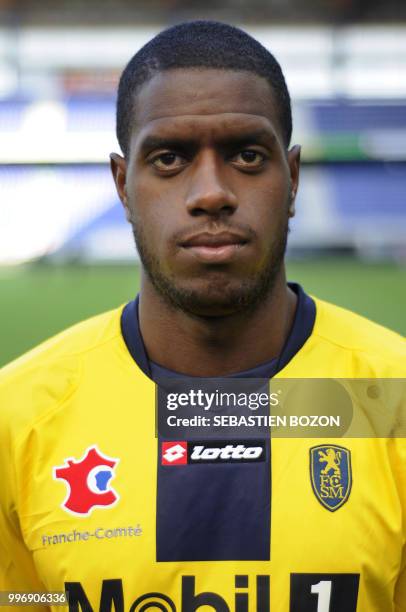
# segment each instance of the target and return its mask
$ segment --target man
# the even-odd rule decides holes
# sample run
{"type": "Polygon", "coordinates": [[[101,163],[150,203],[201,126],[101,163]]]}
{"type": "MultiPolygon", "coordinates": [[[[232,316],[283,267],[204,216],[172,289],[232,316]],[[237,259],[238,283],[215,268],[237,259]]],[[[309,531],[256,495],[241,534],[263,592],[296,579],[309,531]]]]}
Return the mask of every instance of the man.
{"type": "Polygon", "coordinates": [[[68,591],[70,610],[180,610],[190,612],[205,606],[218,611],[299,612],[400,612],[406,610],[405,544],[406,532],[406,450],[402,439],[301,439],[245,440],[202,438],[190,449],[183,439],[155,439],[155,380],[191,377],[197,383],[215,376],[227,379],[400,378],[405,374],[405,347],[400,337],[354,314],[307,296],[299,286],[286,284],[283,258],[298,185],[300,147],[290,147],[291,115],[289,95],[278,62],[260,44],[240,30],[216,22],[190,22],[162,32],[137,53],[123,72],[118,92],[117,135],[124,155],[110,156],[114,179],[142,260],[141,296],[124,307],[87,321],[50,340],[5,369],[1,381],[1,486],[0,559],[3,590],[35,592],[68,591]]]}

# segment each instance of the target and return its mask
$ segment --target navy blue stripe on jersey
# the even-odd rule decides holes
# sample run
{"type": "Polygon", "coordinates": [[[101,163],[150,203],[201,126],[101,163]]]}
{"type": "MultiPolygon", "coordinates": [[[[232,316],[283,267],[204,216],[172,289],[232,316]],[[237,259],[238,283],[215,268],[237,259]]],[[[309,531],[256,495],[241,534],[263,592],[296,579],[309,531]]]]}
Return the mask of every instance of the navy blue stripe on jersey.
{"type": "MultiPolygon", "coordinates": [[[[301,348],[312,333],[316,315],[316,306],[311,297],[307,295],[297,283],[289,283],[289,287],[296,293],[298,300],[293,324],[289,335],[279,357],[249,370],[236,373],[232,375],[236,377],[271,378],[286,366],[289,362],[301,348]]],[[[159,365],[149,361],[142,338],[139,325],[138,309],[139,297],[137,296],[135,300],[129,303],[124,307],[121,319],[121,327],[123,338],[130,353],[134,360],[146,375],[155,380],[160,377],[175,376],[177,373],[168,370],[159,365]]]]}
{"type": "MultiPolygon", "coordinates": [[[[156,557],[158,562],[182,561],[253,560],[270,560],[271,484],[271,464],[270,441],[266,440],[266,461],[249,463],[225,463],[170,465],[162,465],[162,439],[159,439],[158,454],[156,528],[156,557]]],[[[290,334],[279,357],[249,370],[231,375],[235,377],[270,379],[285,366],[300,349],[312,333],[316,312],[314,301],[304,293],[299,285],[289,284],[298,297],[295,317],[290,334]]],[[[124,308],[121,322],[123,336],[129,351],[144,373],[155,381],[165,377],[176,377],[181,375],[149,361],[141,335],[138,316],[138,298],[124,308]]]]}
{"type": "Polygon", "coordinates": [[[156,557],[158,562],[181,561],[270,560],[271,489],[270,443],[267,439],[266,444],[267,460],[263,462],[230,464],[222,464],[165,466],[161,465],[161,440],[158,447],[157,518],[156,527],[156,557]]]}

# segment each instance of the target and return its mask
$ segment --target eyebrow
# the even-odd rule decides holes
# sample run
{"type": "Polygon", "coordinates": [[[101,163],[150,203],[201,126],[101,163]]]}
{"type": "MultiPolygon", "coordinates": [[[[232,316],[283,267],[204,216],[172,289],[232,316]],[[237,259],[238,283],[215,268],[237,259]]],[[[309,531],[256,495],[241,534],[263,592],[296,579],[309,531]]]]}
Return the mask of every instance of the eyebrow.
{"type": "Polygon", "coordinates": [[[190,138],[162,137],[151,135],[145,137],[140,146],[140,151],[145,153],[157,149],[172,149],[189,147],[196,146],[196,141],[190,138]]]}
{"type": "MultiPolygon", "coordinates": [[[[146,136],[140,144],[140,152],[147,153],[157,149],[176,149],[197,148],[199,144],[199,140],[195,138],[163,137],[151,134],[146,136]]],[[[272,131],[261,128],[257,130],[251,130],[244,133],[233,134],[217,139],[218,145],[230,147],[242,147],[255,142],[262,142],[273,143],[275,139],[275,135],[272,131]]]]}

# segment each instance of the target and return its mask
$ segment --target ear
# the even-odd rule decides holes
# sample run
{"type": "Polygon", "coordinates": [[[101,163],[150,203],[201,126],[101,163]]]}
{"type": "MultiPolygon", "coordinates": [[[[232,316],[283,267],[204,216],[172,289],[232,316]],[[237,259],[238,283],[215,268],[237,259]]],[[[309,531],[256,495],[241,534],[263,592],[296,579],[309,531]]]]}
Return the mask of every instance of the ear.
{"type": "Polygon", "coordinates": [[[290,179],[291,189],[289,211],[289,216],[292,217],[295,215],[295,200],[299,184],[300,163],[301,149],[300,145],[294,145],[288,152],[287,157],[290,173],[290,179]]]}
{"type": "Polygon", "coordinates": [[[128,198],[126,186],[126,180],[127,166],[125,158],[116,153],[110,153],[110,165],[117,192],[120,200],[122,202],[126,215],[127,221],[131,222],[131,213],[128,204],[128,198]]]}

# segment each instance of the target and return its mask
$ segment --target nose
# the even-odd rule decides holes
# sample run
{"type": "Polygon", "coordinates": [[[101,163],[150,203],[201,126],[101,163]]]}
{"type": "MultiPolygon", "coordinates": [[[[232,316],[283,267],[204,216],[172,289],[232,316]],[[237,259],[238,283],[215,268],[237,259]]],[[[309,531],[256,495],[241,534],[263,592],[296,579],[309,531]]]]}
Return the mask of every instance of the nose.
{"type": "Polygon", "coordinates": [[[236,196],[226,183],[224,173],[225,169],[222,167],[223,161],[217,158],[215,153],[210,151],[204,151],[195,162],[195,167],[191,176],[191,180],[186,198],[186,206],[189,213],[193,216],[209,215],[214,217],[232,215],[238,206],[236,196]]]}

